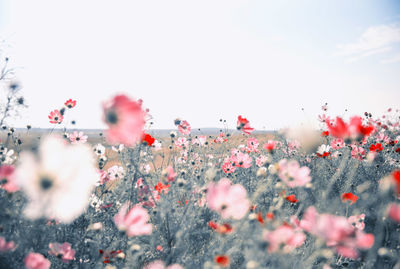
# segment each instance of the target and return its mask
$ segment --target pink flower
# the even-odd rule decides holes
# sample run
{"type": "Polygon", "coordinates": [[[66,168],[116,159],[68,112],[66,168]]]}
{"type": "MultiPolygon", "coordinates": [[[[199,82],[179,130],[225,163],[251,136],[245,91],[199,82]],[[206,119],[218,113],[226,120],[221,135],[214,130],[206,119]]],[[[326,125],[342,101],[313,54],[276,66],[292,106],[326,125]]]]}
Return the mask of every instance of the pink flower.
{"type": "Polygon", "coordinates": [[[364,220],[365,218],[365,214],[361,214],[359,215],[355,215],[351,216],[348,218],[348,222],[354,227],[359,230],[363,230],[365,226],[364,220]]]}
{"type": "Polygon", "coordinates": [[[81,131],[80,132],[74,131],[73,133],[69,135],[69,138],[71,142],[71,144],[82,144],[87,142],[88,136],[86,135],[81,131]]]}
{"type": "Polygon", "coordinates": [[[30,252],[25,258],[25,261],[24,259],[26,269],[49,269],[51,265],[51,262],[42,255],[42,254],[30,252]]]}
{"type": "Polygon", "coordinates": [[[199,136],[195,138],[192,143],[194,145],[196,144],[200,146],[204,146],[206,142],[207,139],[206,136],[199,136]]]}
{"type": "Polygon", "coordinates": [[[175,140],[175,144],[177,147],[182,149],[183,148],[187,148],[189,143],[185,137],[178,137],[176,141],[175,140]]]}
{"type": "Polygon", "coordinates": [[[184,269],[181,265],[177,264],[173,264],[166,267],[164,262],[160,260],[156,260],[145,266],[144,269],[184,269]]]}
{"type": "Polygon", "coordinates": [[[389,206],[389,217],[393,220],[399,223],[400,223],[400,204],[391,203],[389,206]]]}
{"type": "Polygon", "coordinates": [[[1,252],[10,251],[14,251],[16,248],[14,241],[12,241],[6,242],[5,238],[0,236],[0,254],[1,252]]]}
{"type": "Polygon", "coordinates": [[[118,213],[114,218],[114,221],[119,230],[125,231],[129,237],[136,236],[144,235],[148,235],[152,233],[152,225],[148,223],[150,217],[146,210],[137,204],[128,211],[129,205],[127,202],[126,204],[122,206],[118,213]]]}
{"type": "Polygon", "coordinates": [[[182,120],[178,126],[178,130],[181,134],[186,135],[190,134],[191,130],[191,126],[190,125],[187,121],[183,120],[182,120]]]}
{"type": "Polygon", "coordinates": [[[336,150],[339,149],[343,148],[345,145],[344,140],[341,138],[336,138],[338,139],[334,139],[331,141],[331,145],[332,149],[336,150]]]}
{"type": "Polygon", "coordinates": [[[15,177],[14,170],[15,170],[14,166],[8,165],[3,165],[1,166],[0,167],[0,187],[10,193],[15,192],[19,190],[19,187],[16,182],[15,177]]]}
{"type": "Polygon", "coordinates": [[[235,165],[237,167],[247,168],[251,167],[252,163],[252,159],[248,154],[240,152],[236,153],[238,154],[233,155],[230,159],[235,165]]]}
{"type": "Polygon", "coordinates": [[[70,109],[76,106],[76,102],[77,102],[76,100],[68,99],[64,104],[66,107],[70,109]]]}
{"type": "Polygon", "coordinates": [[[318,120],[323,123],[329,122],[330,121],[330,117],[325,115],[326,114],[323,114],[318,116],[318,120]]]}
{"type": "Polygon", "coordinates": [[[305,243],[306,235],[299,229],[295,229],[290,225],[285,223],[273,231],[263,231],[263,239],[269,242],[268,249],[269,252],[275,252],[281,250],[286,253],[291,251],[305,243]]]}
{"type": "Polygon", "coordinates": [[[247,144],[246,151],[249,152],[258,152],[257,147],[258,149],[259,144],[258,140],[255,138],[249,138],[247,142],[247,144]]]}
{"type": "Polygon", "coordinates": [[[70,244],[67,242],[66,242],[62,244],[58,243],[50,243],[49,246],[50,249],[49,254],[52,255],[56,256],[66,263],[67,262],[74,259],[75,255],[75,250],[72,249],[70,244]]]}
{"type": "Polygon", "coordinates": [[[212,182],[208,184],[207,195],[207,200],[209,208],[220,213],[222,218],[225,219],[231,218],[236,219],[240,219],[244,217],[247,213],[250,206],[250,202],[247,198],[247,191],[243,186],[239,184],[231,185],[231,181],[227,178],[223,178],[217,183],[212,182]]]}
{"type": "Polygon", "coordinates": [[[268,139],[267,144],[266,142],[263,146],[265,150],[266,149],[269,152],[271,152],[275,150],[277,146],[278,142],[279,141],[269,140],[268,139]]]}
{"type": "Polygon", "coordinates": [[[103,119],[109,128],[107,132],[107,139],[110,144],[123,144],[128,146],[132,146],[142,138],[145,121],[146,112],[142,108],[142,102],[138,101],[132,100],[125,95],[118,95],[104,104],[104,115],[103,119]]]}
{"type": "Polygon", "coordinates": [[[168,182],[173,182],[175,179],[177,175],[178,174],[174,172],[174,170],[172,166],[168,166],[163,172],[163,173],[166,177],[168,182]]]}
{"type": "Polygon", "coordinates": [[[234,167],[230,161],[226,161],[228,162],[223,163],[222,168],[225,173],[228,174],[235,172],[236,168],[235,165],[234,167]]]}
{"type": "Polygon", "coordinates": [[[309,176],[310,172],[309,168],[305,166],[301,167],[300,166],[298,162],[294,160],[288,161],[286,159],[282,159],[279,163],[279,176],[286,185],[292,188],[295,187],[303,186],[310,182],[311,181],[311,177],[309,176]]]}
{"type": "Polygon", "coordinates": [[[358,249],[366,249],[371,248],[374,242],[374,236],[371,234],[367,234],[360,230],[355,228],[345,217],[326,214],[319,215],[314,207],[309,207],[306,211],[300,223],[300,227],[311,234],[312,234],[323,239],[328,247],[334,247],[338,253],[346,257],[354,259],[358,257],[358,249]]]}
{"type": "Polygon", "coordinates": [[[237,127],[237,129],[242,131],[246,134],[249,134],[254,131],[254,128],[250,127],[250,124],[248,120],[247,119],[240,116],[238,116],[237,127]]]}
{"type": "Polygon", "coordinates": [[[215,140],[214,138],[214,143],[223,143],[227,141],[226,137],[225,139],[225,135],[222,131],[217,138],[216,136],[215,140]]]}
{"type": "Polygon", "coordinates": [[[263,166],[267,163],[271,161],[271,158],[268,157],[264,155],[260,155],[260,156],[256,158],[256,164],[258,167],[262,167],[263,166]]]}
{"type": "Polygon", "coordinates": [[[50,119],[50,123],[54,124],[58,124],[62,123],[63,119],[63,115],[61,114],[59,110],[56,109],[56,110],[50,112],[49,116],[47,117],[50,119]]]}
{"type": "Polygon", "coordinates": [[[353,145],[352,148],[351,153],[352,157],[359,160],[363,160],[364,155],[365,157],[366,151],[361,147],[359,147],[355,145],[353,145]]]}

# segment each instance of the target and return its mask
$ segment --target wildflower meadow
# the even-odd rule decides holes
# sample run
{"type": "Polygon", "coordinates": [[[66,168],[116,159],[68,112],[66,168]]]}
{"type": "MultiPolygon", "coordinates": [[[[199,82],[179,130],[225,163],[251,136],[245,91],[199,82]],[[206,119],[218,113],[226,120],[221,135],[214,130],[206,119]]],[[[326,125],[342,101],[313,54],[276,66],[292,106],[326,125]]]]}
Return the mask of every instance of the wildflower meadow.
{"type": "Polygon", "coordinates": [[[319,129],[305,128],[258,133],[244,115],[232,115],[238,123],[230,129],[223,123],[219,135],[209,135],[199,130],[194,135],[190,123],[183,119],[170,119],[176,128],[167,135],[158,137],[152,133],[150,109],[145,108],[145,102],[126,94],[117,94],[102,103],[103,115],[96,115],[109,127],[100,133],[87,135],[82,130],[64,127],[64,118],[79,104],[79,100],[69,98],[49,111],[48,120],[51,131],[36,134],[28,124],[27,129],[13,129],[12,118],[25,103],[19,92],[19,85],[11,80],[6,60],[0,79],[6,86],[6,99],[1,111],[0,222],[0,267],[36,269],[61,268],[145,268],[149,269],[216,268],[400,268],[400,201],[400,110],[389,109],[382,115],[353,115],[346,118],[330,114],[327,103],[321,107],[319,129]]]}

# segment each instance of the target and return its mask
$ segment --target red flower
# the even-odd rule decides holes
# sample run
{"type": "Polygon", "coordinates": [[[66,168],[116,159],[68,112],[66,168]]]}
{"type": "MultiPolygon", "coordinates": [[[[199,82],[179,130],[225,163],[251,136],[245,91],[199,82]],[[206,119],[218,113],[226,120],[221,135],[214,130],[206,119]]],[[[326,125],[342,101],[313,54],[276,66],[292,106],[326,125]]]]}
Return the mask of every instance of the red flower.
{"type": "Polygon", "coordinates": [[[298,198],[297,200],[294,194],[293,194],[291,195],[290,195],[284,198],[286,199],[286,200],[292,203],[297,203],[298,202],[298,198]]]}
{"type": "Polygon", "coordinates": [[[238,116],[237,127],[238,130],[242,130],[245,134],[250,134],[253,130],[254,132],[254,128],[250,127],[250,123],[249,122],[246,118],[242,118],[241,116],[238,116]]]}
{"type": "Polygon", "coordinates": [[[321,134],[321,136],[326,137],[324,136],[329,136],[329,131],[323,131],[321,134]]]}
{"type": "Polygon", "coordinates": [[[268,219],[272,219],[270,220],[274,219],[275,216],[274,215],[272,212],[268,212],[266,215],[267,220],[268,219]]]}
{"type": "Polygon", "coordinates": [[[168,183],[168,185],[164,185],[162,182],[158,182],[158,184],[154,187],[157,192],[161,194],[163,190],[165,195],[167,192],[168,194],[168,190],[170,186],[168,183]]]}
{"type": "Polygon", "coordinates": [[[48,117],[50,119],[50,123],[54,124],[58,124],[62,123],[63,119],[63,117],[60,112],[60,111],[56,109],[57,110],[55,110],[51,112],[50,113],[48,117]]]}
{"type": "Polygon", "coordinates": [[[219,255],[215,257],[215,262],[220,265],[220,266],[225,267],[229,266],[230,260],[229,262],[229,257],[225,255],[219,255]]]}
{"type": "Polygon", "coordinates": [[[183,203],[179,201],[176,202],[181,206],[187,205],[189,201],[187,200],[185,200],[185,203],[183,203]]]}
{"type": "Polygon", "coordinates": [[[142,138],[142,143],[148,146],[152,146],[155,141],[155,138],[153,137],[149,134],[145,133],[142,138]]]}
{"type": "Polygon", "coordinates": [[[400,153],[400,147],[395,150],[396,153],[400,153]]]}
{"type": "Polygon", "coordinates": [[[67,100],[64,104],[66,107],[70,109],[76,106],[76,100],[68,99],[70,100],[67,100]]]}
{"type": "Polygon", "coordinates": [[[397,188],[396,189],[399,196],[400,194],[400,170],[397,170],[392,173],[392,174],[395,184],[397,188]]]}
{"type": "Polygon", "coordinates": [[[349,204],[354,204],[358,199],[358,197],[352,193],[350,192],[348,193],[344,193],[342,196],[342,200],[343,202],[350,201],[352,202],[349,204]]]}
{"type": "Polygon", "coordinates": [[[327,122],[327,126],[331,135],[338,138],[349,139],[351,139],[356,140],[364,137],[369,135],[374,131],[374,127],[372,125],[364,126],[362,125],[362,121],[361,117],[357,116],[353,116],[350,120],[349,124],[345,123],[340,117],[337,117],[336,120],[335,125],[332,124],[332,122],[327,122]]]}
{"type": "Polygon", "coordinates": [[[377,143],[375,146],[375,144],[371,144],[369,148],[370,151],[379,152],[383,150],[382,144],[381,143],[377,143]]]}
{"type": "Polygon", "coordinates": [[[257,220],[258,220],[260,224],[264,224],[264,220],[260,211],[257,215],[257,220]]]}
{"type": "Polygon", "coordinates": [[[214,230],[218,232],[218,233],[225,234],[231,233],[233,231],[233,227],[229,224],[227,223],[223,223],[225,224],[219,225],[219,224],[212,221],[211,220],[208,224],[209,227],[214,230]]]}

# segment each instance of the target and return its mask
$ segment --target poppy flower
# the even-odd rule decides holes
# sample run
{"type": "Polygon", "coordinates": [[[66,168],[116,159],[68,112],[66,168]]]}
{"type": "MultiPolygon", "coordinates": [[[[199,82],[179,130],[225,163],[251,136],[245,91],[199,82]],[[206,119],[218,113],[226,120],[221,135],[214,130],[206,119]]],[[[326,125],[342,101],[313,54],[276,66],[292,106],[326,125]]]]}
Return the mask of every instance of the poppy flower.
{"type": "Polygon", "coordinates": [[[326,123],[330,133],[334,137],[346,139],[357,140],[361,139],[365,136],[369,135],[376,129],[371,125],[364,126],[362,123],[362,119],[358,116],[353,116],[355,117],[350,118],[349,124],[345,123],[342,118],[338,117],[336,118],[336,122],[333,124],[331,121],[326,123]]]}
{"type": "Polygon", "coordinates": [[[76,106],[76,100],[68,99],[70,100],[67,100],[64,104],[66,107],[70,109],[76,106]]]}
{"type": "Polygon", "coordinates": [[[237,124],[237,129],[243,131],[245,134],[249,134],[254,131],[254,128],[250,127],[250,124],[248,120],[239,115],[238,117],[237,124]]]}
{"type": "Polygon", "coordinates": [[[330,136],[329,135],[329,131],[323,131],[322,133],[321,131],[321,136],[324,137],[330,136]]]}
{"type": "Polygon", "coordinates": [[[145,133],[142,138],[142,143],[148,146],[152,146],[155,141],[155,138],[153,137],[149,134],[145,133]]]}
{"type": "Polygon", "coordinates": [[[168,183],[168,185],[164,185],[162,182],[158,182],[158,183],[154,188],[159,194],[163,193],[161,192],[164,191],[164,194],[168,193],[168,190],[170,186],[168,183]]]}
{"type": "Polygon", "coordinates": [[[352,193],[350,192],[346,193],[345,192],[342,196],[342,200],[343,202],[350,201],[350,203],[351,205],[355,203],[358,199],[358,197],[352,193]]]}
{"type": "Polygon", "coordinates": [[[226,255],[219,255],[215,257],[215,263],[216,263],[221,266],[224,267],[228,267],[230,263],[229,257],[226,255]]]}
{"type": "Polygon", "coordinates": [[[63,115],[61,114],[59,110],[56,109],[56,110],[50,112],[49,116],[47,117],[50,119],[50,123],[54,124],[58,124],[62,123],[63,119],[63,115]]]}
{"type": "Polygon", "coordinates": [[[400,194],[400,170],[397,170],[393,172],[392,175],[394,182],[396,186],[396,190],[399,196],[400,194]]]}

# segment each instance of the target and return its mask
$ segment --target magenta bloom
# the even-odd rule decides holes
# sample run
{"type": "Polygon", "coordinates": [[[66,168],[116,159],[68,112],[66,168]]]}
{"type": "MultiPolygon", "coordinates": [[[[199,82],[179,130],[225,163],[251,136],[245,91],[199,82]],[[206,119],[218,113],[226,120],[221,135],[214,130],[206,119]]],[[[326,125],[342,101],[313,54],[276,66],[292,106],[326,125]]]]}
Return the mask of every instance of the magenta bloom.
{"type": "Polygon", "coordinates": [[[232,185],[230,180],[226,178],[222,178],[218,183],[211,182],[208,186],[207,193],[207,200],[209,208],[219,213],[223,219],[233,218],[234,219],[242,219],[246,215],[248,211],[250,206],[250,202],[247,198],[247,192],[243,186],[239,184],[232,185]]]}
{"type": "Polygon", "coordinates": [[[358,257],[358,249],[366,249],[371,248],[374,242],[374,236],[371,234],[367,234],[350,224],[346,217],[330,215],[331,214],[321,214],[320,216],[314,207],[309,207],[306,211],[303,218],[300,222],[300,227],[311,234],[312,234],[323,239],[328,247],[334,247],[338,253],[346,257],[354,259],[358,257]]]}
{"type": "Polygon", "coordinates": [[[279,176],[282,180],[282,181],[286,183],[287,186],[292,188],[295,187],[303,186],[310,182],[311,180],[310,174],[310,170],[307,166],[302,167],[301,168],[298,162],[294,160],[288,161],[286,159],[282,159],[279,163],[279,176]]]}
{"type": "Polygon", "coordinates": [[[152,224],[147,223],[150,218],[148,213],[145,209],[138,205],[136,205],[128,211],[129,204],[124,204],[121,208],[117,215],[114,216],[114,221],[119,230],[125,231],[129,237],[136,236],[144,235],[148,235],[152,233],[152,224]]]}
{"type": "Polygon", "coordinates": [[[123,144],[127,146],[132,146],[142,138],[145,121],[146,112],[142,108],[141,103],[130,99],[125,95],[117,95],[111,100],[104,104],[104,120],[109,128],[107,132],[107,139],[110,144],[123,144]]]}
{"type": "Polygon", "coordinates": [[[306,236],[301,229],[294,229],[291,225],[287,224],[283,224],[283,225],[279,227],[273,231],[264,231],[263,235],[263,239],[269,242],[268,251],[273,252],[279,251],[281,250],[286,253],[291,251],[300,246],[305,242],[306,236]]]}
{"type": "Polygon", "coordinates": [[[41,254],[40,253],[36,253],[30,252],[25,258],[25,265],[26,269],[49,269],[52,263],[41,254]]]}
{"type": "Polygon", "coordinates": [[[10,250],[12,251],[16,249],[15,243],[12,241],[6,242],[5,238],[4,237],[0,237],[0,252],[10,251],[10,250]]]}
{"type": "Polygon", "coordinates": [[[8,165],[4,165],[0,166],[0,188],[5,189],[6,191],[11,193],[19,190],[19,188],[16,182],[15,177],[14,170],[15,170],[14,166],[8,165]]]}
{"type": "Polygon", "coordinates": [[[75,255],[75,250],[72,249],[70,244],[67,242],[66,242],[62,244],[58,243],[50,243],[49,246],[50,249],[49,254],[52,255],[59,257],[63,262],[67,262],[74,259],[75,255]]]}

